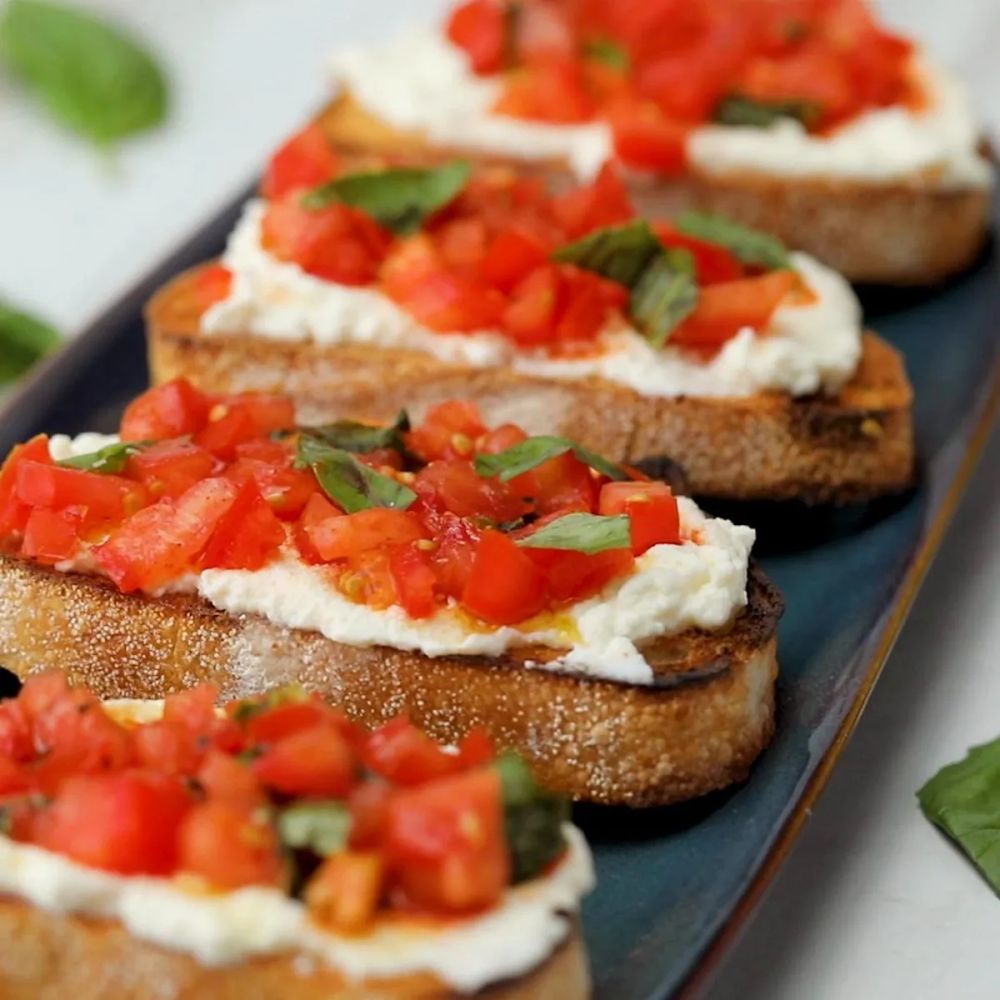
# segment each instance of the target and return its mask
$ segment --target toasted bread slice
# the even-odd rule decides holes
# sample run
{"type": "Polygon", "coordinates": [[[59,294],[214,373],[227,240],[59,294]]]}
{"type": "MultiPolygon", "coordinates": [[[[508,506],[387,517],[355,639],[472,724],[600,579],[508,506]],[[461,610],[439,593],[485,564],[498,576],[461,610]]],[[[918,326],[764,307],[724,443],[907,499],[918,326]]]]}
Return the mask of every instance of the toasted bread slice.
{"type": "MultiPolygon", "coordinates": [[[[6,1000],[106,1000],[230,1000],[443,1000],[457,995],[432,974],[417,974],[376,981],[351,981],[332,970],[287,954],[218,967],[205,967],[191,957],[136,938],[117,922],[47,912],[9,897],[0,897],[0,995],[6,1000]]],[[[580,932],[576,931],[540,966],[521,977],[474,994],[480,1000],[584,1000],[589,994],[589,979],[580,932]]]]}
{"type": "Polygon", "coordinates": [[[477,402],[488,424],[514,421],[530,433],[564,434],[613,460],[633,463],[666,457],[682,466],[688,491],[697,496],[734,500],[803,499],[812,502],[852,502],[902,490],[910,485],[915,467],[911,411],[912,393],[900,354],[873,334],[865,334],[863,357],[855,377],[834,396],[793,397],[783,392],[761,392],[742,398],[646,397],[627,387],[598,378],[564,381],[527,375],[504,368],[472,368],[442,361],[422,352],[361,345],[324,345],[309,341],[285,341],[243,334],[201,335],[196,297],[191,292],[198,269],[184,273],[158,292],[147,309],[150,368],[155,382],[184,377],[211,393],[253,390],[285,392],[294,398],[304,423],[344,417],[391,421],[404,405],[418,420],[431,404],[460,396],[477,402]]]}
{"type": "Polygon", "coordinates": [[[285,629],[257,616],[230,616],[191,596],[171,594],[158,599],[122,594],[102,578],[55,571],[9,557],[0,557],[0,662],[22,678],[35,668],[58,667],[102,697],[157,698],[204,680],[217,684],[225,698],[245,696],[293,680],[323,694],[360,722],[373,727],[403,711],[437,740],[455,740],[475,726],[485,726],[499,747],[515,749],[524,756],[544,785],[575,798],[609,804],[656,805],[686,800],[741,780],[772,735],[776,665],[776,625],[783,606],[776,590],[757,569],[750,573],[747,605],[727,631],[693,630],[652,641],[642,649],[655,674],[654,686],[633,686],[545,671],[544,663],[560,655],[551,648],[519,648],[500,658],[423,655],[384,647],[355,647],[334,642],[317,633],[285,629]]]}
{"type": "MultiPolygon", "coordinates": [[[[968,267],[982,247],[987,231],[991,197],[989,187],[945,188],[921,177],[911,182],[869,183],[853,180],[785,178],[758,173],[712,174],[693,170],[680,177],[639,178],[630,185],[639,211],[655,216],[671,215],[688,208],[724,214],[748,225],[770,231],[792,247],[806,251],[855,282],[915,285],[937,282],[968,267]]],[[[394,155],[442,157],[470,151],[458,149],[431,149],[419,133],[398,131],[369,112],[347,91],[330,103],[320,118],[332,142],[347,156],[394,155]]],[[[557,162],[540,165],[533,165],[551,174],[569,174],[568,164],[557,162]]]]}

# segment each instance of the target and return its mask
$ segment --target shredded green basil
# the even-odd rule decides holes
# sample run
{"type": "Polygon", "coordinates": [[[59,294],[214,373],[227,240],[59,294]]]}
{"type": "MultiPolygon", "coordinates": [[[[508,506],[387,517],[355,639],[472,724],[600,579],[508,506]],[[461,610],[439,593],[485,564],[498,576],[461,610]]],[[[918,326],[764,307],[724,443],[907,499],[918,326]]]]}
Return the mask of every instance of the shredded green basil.
{"type": "Polygon", "coordinates": [[[625,480],[630,477],[623,469],[591,451],[568,439],[556,436],[534,436],[497,454],[478,454],[475,459],[475,469],[480,476],[487,477],[497,476],[503,481],[508,481],[555,457],[571,452],[583,463],[614,480],[625,480]]]}
{"type": "Polygon", "coordinates": [[[569,550],[592,554],[612,550],[629,548],[631,544],[631,522],[628,515],[603,516],[584,512],[573,512],[548,522],[531,534],[518,539],[517,544],[524,547],[569,550]]]}

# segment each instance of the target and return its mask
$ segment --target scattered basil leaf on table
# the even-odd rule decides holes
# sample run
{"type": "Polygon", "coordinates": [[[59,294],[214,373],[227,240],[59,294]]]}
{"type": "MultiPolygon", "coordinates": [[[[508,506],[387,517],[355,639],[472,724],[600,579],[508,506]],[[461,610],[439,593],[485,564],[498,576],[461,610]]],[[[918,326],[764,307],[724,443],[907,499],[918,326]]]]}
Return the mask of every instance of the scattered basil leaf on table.
{"type": "Polygon", "coordinates": [[[563,825],[569,818],[569,806],[566,800],[545,790],[538,785],[524,761],[517,755],[508,751],[499,756],[494,766],[500,777],[508,848],[510,853],[513,883],[518,883],[535,877],[560,855],[566,846],[563,825]]]}
{"type": "Polygon", "coordinates": [[[418,230],[425,219],[451,202],[464,187],[471,173],[471,166],[467,161],[455,160],[438,167],[426,168],[396,168],[345,175],[320,185],[303,196],[302,205],[308,209],[318,210],[338,203],[359,209],[396,233],[405,234],[418,230]]]}
{"type": "Polygon", "coordinates": [[[816,124],[821,114],[821,108],[817,103],[805,100],[765,101],[741,95],[730,95],[722,100],[715,110],[713,120],[723,125],[766,128],[779,121],[789,119],[796,120],[808,128],[816,124]]]}
{"type": "Polygon", "coordinates": [[[129,457],[142,451],[150,443],[146,442],[115,442],[94,452],[71,457],[56,463],[62,466],[103,474],[117,474],[123,471],[129,457]]]}
{"type": "Polygon", "coordinates": [[[534,436],[496,454],[478,454],[475,459],[475,469],[480,476],[487,477],[498,476],[504,483],[555,457],[571,452],[583,463],[614,480],[624,480],[629,478],[624,470],[593,452],[568,439],[556,436],[534,436]]]}
{"type": "Polygon", "coordinates": [[[0,302],[0,382],[10,381],[20,376],[57,344],[60,338],[52,327],[35,317],[0,302]]]}
{"type": "Polygon", "coordinates": [[[628,51],[621,45],[608,38],[595,38],[585,44],[584,52],[587,57],[620,72],[625,72],[630,68],[631,62],[628,51]]]}
{"type": "Polygon", "coordinates": [[[611,550],[629,548],[631,544],[631,531],[630,518],[626,515],[605,516],[582,512],[574,512],[548,522],[531,534],[518,539],[517,544],[524,547],[567,550],[593,554],[611,550]]]}
{"type": "Polygon", "coordinates": [[[416,493],[393,478],[383,475],[360,461],[350,452],[333,447],[320,439],[303,434],[299,439],[296,463],[299,467],[311,467],[325,493],[348,514],[376,507],[406,510],[416,499],[416,493]]]}
{"type": "Polygon", "coordinates": [[[789,268],[791,264],[788,251],[780,240],[771,235],[737,223],[727,217],[686,210],[673,221],[676,228],[684,234],[727,248],[743,263],[771,269],[789,268]]]}
{"type": "Polygon", "coordinates": [[[406,450],[402,435],[410,429],[410,421],[406,411],[402,409],[391,425],[372,425],[349,420],[341,420],[326,425],[302,428],[309,436],[318,438],[332,446],[353,453],[364,453],[387,447],[402,453],[406,450]]]}
{"type": "Polygon", "coordinates": [[[918,791],[917,795],[920,806],[926,817],[938,826],[955,841],[979,869],[996,892],[1000,893],[1000,738],[989,743],[971,748],[964,759],[943,768],[918,791]]]}
{"type": "Polygon", "coordinates": [[[102,147],[159,124],[166,115],[168,100],[166,79],[152,56],[139,42],[94,15],[68,7],[39,0],[10,0],[0,19],[0,61],[33,92],[62,124],[102,147]]]}
{"type": "Polygon", "coordinates": [[[665,344],[670,334],[696,307],[698,300],[698,285],[695,277],[693,259],[688,251],[669,247],[664,253],[653,260],[633,289],[630,298],[630,311],[633,319],[655,348],[660,348],[665,344]]]}
{"type": "Polygon", "coordinates": [[[281,843],[287,848],[298,850],[307,850],[320,857],[327,857],[346,848],[351,822],[349,809],[344,802],[319,800],[298,803],[283,809],[278,815],[278,830],[281,843]]]}

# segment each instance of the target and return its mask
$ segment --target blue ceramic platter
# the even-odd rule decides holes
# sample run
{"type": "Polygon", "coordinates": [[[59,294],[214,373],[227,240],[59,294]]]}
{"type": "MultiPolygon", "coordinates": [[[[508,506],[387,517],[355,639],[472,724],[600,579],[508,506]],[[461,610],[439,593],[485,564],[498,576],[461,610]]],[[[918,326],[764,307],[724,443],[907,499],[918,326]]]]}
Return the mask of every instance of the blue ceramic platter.
{"type": "MultiPolygon", "coordinates": [[[[783,856],[858,717],[908,609],[994,415],[1000,382],[1000,274],[992,250],[964,277],[934,292],[866,295],[870,324],[904,351],[916,392],[916,425],[922,466],[919,486],[904,498],[834,515],[795,510],[743,512],[763,528],[760,561],[784,593],[788,607],[780,631],[779,717],[776,736],[745,786],[688,806],[640,813],[592,808],[578,810],[577,818],[596,847],[599,886],[583,908],[597,1000],[657,1000],[696,989],[750,910],[783,856]]],[[[237,202],[117,303],[89,331],[44,365],[16,395],[0,417],[0,452],[35,433],[114,428],[123,403],[144,388],[146,379],[141,310],[151,291],[177,271],[218,252],[239,208],[237,202]]]]}

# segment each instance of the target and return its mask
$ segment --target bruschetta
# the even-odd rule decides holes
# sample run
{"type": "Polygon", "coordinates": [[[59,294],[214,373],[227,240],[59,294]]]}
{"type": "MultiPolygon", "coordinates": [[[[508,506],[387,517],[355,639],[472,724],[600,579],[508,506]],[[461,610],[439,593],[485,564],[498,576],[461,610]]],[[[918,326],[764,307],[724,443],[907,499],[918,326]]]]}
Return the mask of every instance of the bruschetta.
{"type": "Polygon", "coordinates": [[[616,461],[639,463],[668,457],[683,468],[691,495],[734,500],[854,501],[903,490],[913,476],[911,391],[900,355],[862,327],[860,305],[846,281],[807,255],[787,251],[781,241],[718,216],[687,212],[666,223],[639,218],[616,167],[606,166],[594,182],[558,194],[506,167],[473,171],[463,160],[428,168],[344,163],[313,125],[291,139],[272,159],[260,199],[249,203],[221,262],[179,276],[152,299],[147,315],[153,379],[188,378],[208,392],[289,391],[307,420],[324,421],[344,417],[389,421],[404,404],[418,417],[430,406],[458,395],[474,399],[489,422],[515,421],[530,432],[567,435],[616,461]]]}
{"type": "Polygon", "coordinates": [[[181,380],[151,389],[125,409],[119,436],[36,437],[12,451],[0,475],[0,662],[22,678],[38,667],[60,665],[103,697],[161,697],[204,679],[232,698],[293,680],[330,698],[352,718],[372,727],[404,711],[435,738],[451,741],[482,725],[500,748],[518,750],[545,786],[578,799],[638,806],[684,800],[742,779],[772,734],[779,595],[750,561],[754,531],[704,514],[688,499],[561,436],[528,436],[512,423],[488,429],[473,405],[454,401],[437,406],[412,429],[404,412],[388,427],[346,422],[297,429],[290,399],[272,396],[207,397],[181,380]]]}
{"type": "Polygon", "coordinates": [[[609,3],[599,0],[470,0],[455,6],[445,26],[338,52],[331,63],[338,92],[322,120],[329,136],[343,151],[421,155],[462,154],[532,164],[544,170],[589,179],[611,155],[628,168],[631,188],[644,210],[663,215],[685,207],[726,214],[746,224],[767,229],[856,281],[911,285],[938,281],[969,265],[985,236],[994,173],[965,90],[924,49],[880,27],[864,0],[652,0],[646,3],[609,3]]]}
{"type": "Polygon", "coordinates": [[[160,701],[102,701],[57,671],[30,677],[17,699],[0,702],[0,992],[6,1000],[369,1000],[411,1000],[478,995],[514,1000],[585,1000],[589,993],[585,959],[573,918],[593,881],[590,857],[582,835],[567,822],[566,802],[540,789],[515,755],[497,757],[483,732],[471,732],[455,746],[439,746],[402,717],[370,733],[301,688],[280,688],[215,709],[216,690],[205,684],[160,701]]]}

